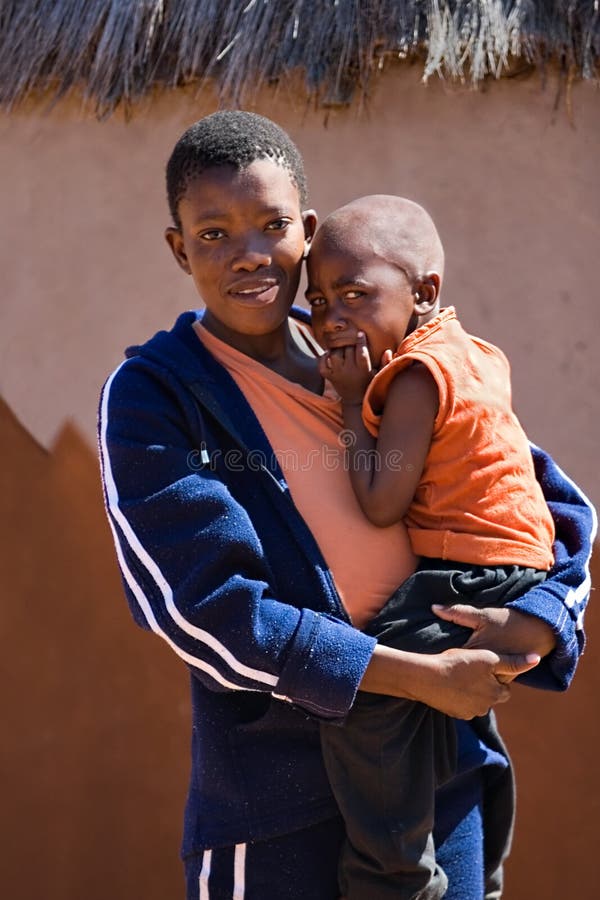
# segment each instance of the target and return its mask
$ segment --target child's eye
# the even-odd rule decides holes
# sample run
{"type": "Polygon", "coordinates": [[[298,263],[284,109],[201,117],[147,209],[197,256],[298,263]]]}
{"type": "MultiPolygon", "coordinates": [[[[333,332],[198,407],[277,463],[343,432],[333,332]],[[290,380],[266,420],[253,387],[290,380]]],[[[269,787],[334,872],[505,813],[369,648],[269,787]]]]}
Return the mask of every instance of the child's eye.
{"type": "Polygon", "coordinates": [[[344,300],[348,300],[350,301],[357,300],[364,296],[365,292],[357,289],[353,289],[345,292],[344,295],[344,300]]]}
{"type": "Polygon", "coordinates": [[[267,226],[267,230],[278,231],[285,230],[290,223],[290,220],[285,218],[280,218],[270,222],[267,226]]]}
{"type": "Polygon", "coordinates": [[[322,297],[314,297],[312,298],[307,298],[309,304],[312,309],[326,305],[326,300],[322,297]]]}
{"type": "Polygon", "coordinates": [[[224,236],[224,232],[220,229],[210,229],[203,232],[198,236],[203,240],[208,241],[214,241],[219,239],[224,236]]]}

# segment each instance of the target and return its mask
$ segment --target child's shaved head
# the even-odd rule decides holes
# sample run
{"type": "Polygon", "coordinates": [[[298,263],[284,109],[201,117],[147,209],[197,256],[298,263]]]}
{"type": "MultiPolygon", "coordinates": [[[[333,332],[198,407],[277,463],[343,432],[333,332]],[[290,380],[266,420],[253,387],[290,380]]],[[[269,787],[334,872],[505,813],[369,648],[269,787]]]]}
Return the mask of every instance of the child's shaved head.
{"type": "Polygon", "coordinates": [[[370,195],[350,202],[327,217],[313,239],[307,263],[308,285],[306,295],[311,307],[312,324],[318,341],[329,350],[355,344],[361,332],[365,336],[372,365],[378,366],[385,351],[397,348],[409,333],[433,319],[439,312],[444,260],[443,247],[432,219],[422,207],[407,199],[389,195],[370,195]]]}
{"type": "Polygon", "coordinates": [[[438,273],[441,282],[444,266],[444,250],[436,228],[429,214],[419,205],[407,199],[391,195],[370,195],[355,200],[338,209],[325,219],[318,231],[316,240],[332,247],[363,248],[368,245],[373,254],[405,271],[411,280],[422,277],[430,273],[438,273]]]}

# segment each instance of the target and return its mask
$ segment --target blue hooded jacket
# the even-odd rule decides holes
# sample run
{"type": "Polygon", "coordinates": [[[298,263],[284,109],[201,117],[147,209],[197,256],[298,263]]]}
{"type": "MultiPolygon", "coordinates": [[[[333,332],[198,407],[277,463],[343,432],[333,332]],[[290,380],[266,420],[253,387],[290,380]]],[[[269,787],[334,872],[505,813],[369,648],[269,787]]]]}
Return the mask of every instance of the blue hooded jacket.
{"type": "MultiPolygon", "coordinates": [[[[191,327],[199,313],[189,311],[178,318],[174,328],[127,352],[127,358],[106,381],[100,402],[99,441],[105,501],[127,597],[136,622],[160,635],[190,667],[192,700],[192,765],[182,854],[283,834],[335,815],[336,809],[321,761],[318,724],[321,719],[343,722],[374,649],[375,640],[351,626],[322,554],[295,505],[260,424],[230,375],[204,348],[191,327]]],[[[582,619],[590,588],[588,563],[595,529],[594,509],[545,453],[532,447],[536,470],[557,526],[556,563],[546,582],[510,605],[546,620],[556,633],[557,649],[521,680],[539,687],[561,690],[568,686],[583,648],[582,619]]],[[[480,742],[476,725],[460,727],[464,760],[480,742]]],[[[488,749],[504,753],[492,736],[481,734],[488,749]]],[[[292,310],[295,317],[306,318],[303,310],[292,310]]]]}

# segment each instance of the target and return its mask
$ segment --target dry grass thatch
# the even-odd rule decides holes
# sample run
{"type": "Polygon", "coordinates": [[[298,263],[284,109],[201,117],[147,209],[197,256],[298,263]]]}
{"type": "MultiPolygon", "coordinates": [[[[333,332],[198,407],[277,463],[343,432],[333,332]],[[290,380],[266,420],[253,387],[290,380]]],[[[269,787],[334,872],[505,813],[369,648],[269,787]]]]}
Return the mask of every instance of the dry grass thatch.
{"type": "Polygon", "coordinates": [[[372,75],[390,56],[422,60],[424,79],[436,74],[477,84],[486,76],[499,76],[517,59],[536,66],[556,60],[569,76],[597,80],[600,43],[599,0],[0,0],[0,104],[9,108],[34,92],[45,91],[59,98],[76,86],[95,107],[98,115],[107,115],[120,104],[132,105],[155,85],[175,86],[211,78],[224,101],[239,103],[253,94],[263,82],[277,80],[295,70],[302,72],[308,94],[341,98],[355,87],[365,94],[372,75]]]}

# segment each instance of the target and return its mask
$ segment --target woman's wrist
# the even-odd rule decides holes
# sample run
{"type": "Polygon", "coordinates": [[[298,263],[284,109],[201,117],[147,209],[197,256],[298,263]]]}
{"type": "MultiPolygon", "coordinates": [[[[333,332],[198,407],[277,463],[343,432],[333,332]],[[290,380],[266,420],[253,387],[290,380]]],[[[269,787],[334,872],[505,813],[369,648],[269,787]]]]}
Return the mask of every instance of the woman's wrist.
{"type": "Polygon", "coordinates": [[[398,650],[378,644],[375,649],[359,686],[360,690],[369,693],[374,693],[409,699],[418,699],[417,694],[412,688],[416,685],[427,668],[427,659],[424,655],[398,650]]]}

